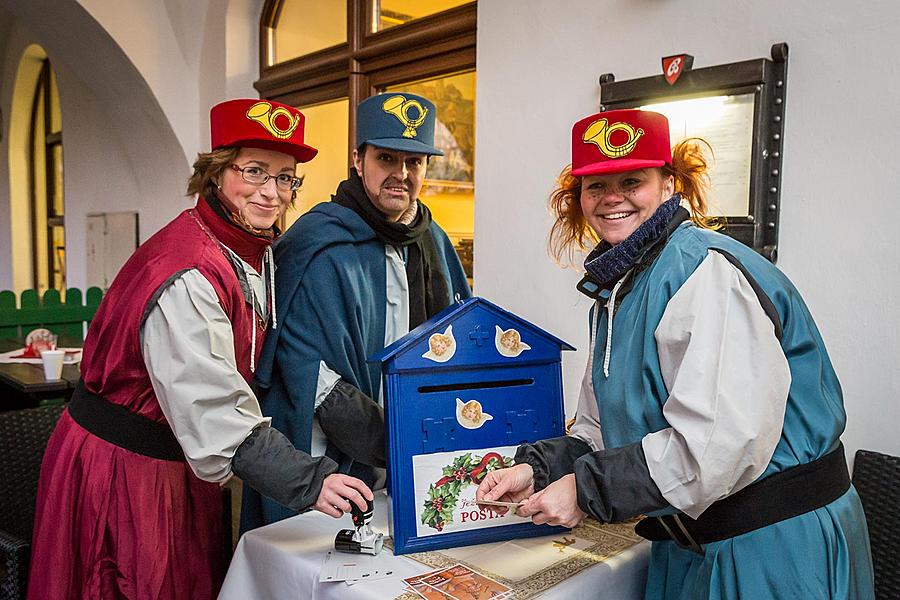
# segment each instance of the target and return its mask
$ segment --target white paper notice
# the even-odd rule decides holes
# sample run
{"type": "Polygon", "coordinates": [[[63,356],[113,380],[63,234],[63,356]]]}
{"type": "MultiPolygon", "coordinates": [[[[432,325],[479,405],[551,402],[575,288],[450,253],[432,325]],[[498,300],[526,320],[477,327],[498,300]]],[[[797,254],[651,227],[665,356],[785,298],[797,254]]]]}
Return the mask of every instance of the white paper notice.
{"type": "Polygon", "coordinates": [[[642,109],[653,110],[666,115],[670,124],[670,140],[672,144],[689,137],[700,137],[710,143],[714,152],[714,158],[709,165],[711,214],[736,217],[748,215],[753,132],[754,94],[739,94],[741,95],[706,97],[642,106],[642,109]]]}
{"type": "Polygon", "coordinates": [[[476,505],[475,498],[478,485],[488,471],[512,465],[517,446],[437,453],[413,456],[413,465],[417,522],[417,537],[431,536],[446,533],[527,522],[531,519],[516,516],[511,510],[505,515],[501,515],[490,507],[476,505]]]}

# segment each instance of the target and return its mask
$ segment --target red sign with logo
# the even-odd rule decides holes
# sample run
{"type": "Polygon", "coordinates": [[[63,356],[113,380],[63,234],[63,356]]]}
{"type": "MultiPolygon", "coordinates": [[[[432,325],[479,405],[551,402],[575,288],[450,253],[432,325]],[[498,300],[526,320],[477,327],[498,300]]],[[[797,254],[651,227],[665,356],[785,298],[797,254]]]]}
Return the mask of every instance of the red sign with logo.
{"type": "Polygon", "coordinates": [[[692,68],[693,56],[685,54],[662,57],[662,69],[666,80],[670,85],[674,85],[683,72],[692,68]]]}

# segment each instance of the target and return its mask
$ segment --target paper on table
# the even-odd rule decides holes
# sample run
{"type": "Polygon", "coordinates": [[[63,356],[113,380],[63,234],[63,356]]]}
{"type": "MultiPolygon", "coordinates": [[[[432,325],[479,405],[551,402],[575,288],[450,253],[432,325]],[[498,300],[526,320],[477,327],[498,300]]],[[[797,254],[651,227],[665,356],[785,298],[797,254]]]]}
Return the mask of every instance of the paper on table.
{"type": "Polygon", "coordinates": [[[519,582],[562,561],[590,548],[596,542],[578,536],[573,531],[555,536],[529,538],[442,550],[441,554],[452,560],[462,561],[512,582],[519,582]]]}
{"type": "Polygon", "coordinates": [[[338,552],[328,552],[320,570],[319,582],[323,582],[344,581],[350,579],[359,579],[365,577],[374,570],[371,564],[371,555],[355,555],[338,552]]]}
{"type": "MultiPolygon", "coordinates": [[[[31,357],[24,357],[20,356],[25,352],[25,347],[21,349],[0,353],[0,363],[20,363],[41,365],[42,361],[40,357],[33,358],[31,357]]],[[[64,350],[66,353],[64,360],[64,364],[75,364],[81,361],[82,357],[82,348],[68,347],[66,348],[57,348],[60,350],[64,350]]]]}
{"type": "Polygon", "coordinates": [[[345,584],[350,585],[364,581],[370,581],[388,578],[394,576],[394,569],[392,565],[393,555],[389,552],[383,552],[371,557],[371,566],[374,567],[374,571],[364,578],[354,579],[347,579],[345,584]]]}
{"type": "Polygon", "coordinates": [[[439,590],[424,583],[423,580],[438,571],[432,571],[427,573],[404,579],[410,590],[426,600],[454,600],[439,590]]]}
{"type": "Polygon", "coordinates": [[[393,573],[389,553],[383,553],[374,556],[365,554],[352,554],[340,552],[328,552],[320,570],[319,582],[334,582],[345,581],[349,586],[362,581],[369,581],[391,577],[393,573]]]}
{"type": "Polygon", "coordinates": [[[510,587],[473,570],[463,564],[457,564],[451,567],[437,570],[414,577],[404,579],[411,589],[427,600],[499,600],[506,597],[510,591],[510,587]]]}

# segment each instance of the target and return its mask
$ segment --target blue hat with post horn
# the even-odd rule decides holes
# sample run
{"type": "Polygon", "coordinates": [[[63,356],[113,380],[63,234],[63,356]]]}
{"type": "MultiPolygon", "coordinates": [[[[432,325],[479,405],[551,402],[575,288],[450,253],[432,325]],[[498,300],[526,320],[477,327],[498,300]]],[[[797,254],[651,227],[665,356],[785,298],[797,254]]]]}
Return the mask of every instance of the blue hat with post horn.
{"type": "Polygon", "coordinates": [[[442,151],[434,146],[434,135],[436,115],[436,109],[433,103],[424,97],[405,92],[379,94],[366,99],[358,105],[356,143],[357,148],[365,144],[392,150],[429,155],[443,155],[442,151]]]}

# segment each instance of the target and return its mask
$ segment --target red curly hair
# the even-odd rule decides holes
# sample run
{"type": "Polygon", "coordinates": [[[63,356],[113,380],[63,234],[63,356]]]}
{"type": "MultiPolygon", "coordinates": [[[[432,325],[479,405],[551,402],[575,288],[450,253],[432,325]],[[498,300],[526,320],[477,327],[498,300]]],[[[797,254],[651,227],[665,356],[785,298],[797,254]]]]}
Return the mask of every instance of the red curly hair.
{"type": "MultiPolygon", "coordinates": [[[[548,248],[552,257],[560,264],[574,264],[574,252],[592,249],[600,240],[596,233],[586,222],[580,203],[582,177],[571,175],[571,165],[566,165],[558,178],[556,189],[550,194],[549,207],[556,218],[549,235],[548,248]]],[[[688,138],[676,144],[672,151],[672,164],[659,168],[663,177],[673,176],[675,192],[680,193],[689,206],[692,221],[698,226],[707,229],[719,229],[722,225],[721,218],[710,216],[707,195],[709,184],[707,150],[712,154],[712,149],[708,142],[700,138],[688,138]]]]}

